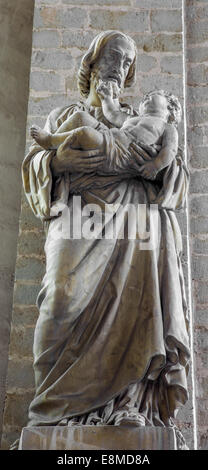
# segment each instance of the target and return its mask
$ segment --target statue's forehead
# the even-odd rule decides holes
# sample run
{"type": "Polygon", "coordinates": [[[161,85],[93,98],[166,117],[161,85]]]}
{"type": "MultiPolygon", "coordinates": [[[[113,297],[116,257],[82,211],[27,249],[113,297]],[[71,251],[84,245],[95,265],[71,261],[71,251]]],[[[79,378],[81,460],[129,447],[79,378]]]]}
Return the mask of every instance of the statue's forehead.
{"type": "Polygon", "coordinates": [[[111,50],[116,50],[124,52],[129,55],[130,54],[134,56],[135,55],[135,51],[133,46],[134,45],[130,43],[127,38],[123,37],[116,37],[118,38],[113,38],[108,41],[105,45],[104,48],[106,51],[111,50]]]}

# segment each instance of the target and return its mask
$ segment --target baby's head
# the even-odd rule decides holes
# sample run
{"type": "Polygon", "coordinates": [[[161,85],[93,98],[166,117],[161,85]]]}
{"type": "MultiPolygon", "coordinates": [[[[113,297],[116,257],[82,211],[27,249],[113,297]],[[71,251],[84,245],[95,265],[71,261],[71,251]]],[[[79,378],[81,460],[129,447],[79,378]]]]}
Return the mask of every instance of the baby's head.
{"type": "Polygon", "coordinates": [[[170,93],[163,90],[153,90],[145,95],[142,100],[139,107],[139,111],[141,115],[145,112],[152,113],[150,112],[157,111],[162,112],[167,120],[167,122],[172,124],[176,126],[180,123],[182,114],[182,109],[179,101],[177,97],[170,93]]]}

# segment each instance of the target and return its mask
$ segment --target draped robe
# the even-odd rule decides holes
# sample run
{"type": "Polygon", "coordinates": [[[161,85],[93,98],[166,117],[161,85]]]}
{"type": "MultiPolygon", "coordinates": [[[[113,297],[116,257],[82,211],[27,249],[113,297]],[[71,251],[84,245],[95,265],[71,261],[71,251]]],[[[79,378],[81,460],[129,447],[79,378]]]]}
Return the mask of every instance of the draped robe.
{"type": "MultiPolygon", "coordinates": [[[[104,172],[64,174],[56,178],[52,173],[50,163],[56,151],[45,151],[37,144],[33,144],[23,163],[23,181],[25,193],[35,215],[48,223],[48,229],[45,247],[46,259],[46,271],[37,301],[40,313],[35,330],[34,345],[34,364],[36,393],[29,410],[29,425],[82,424],[116,424],[125,409],[141,413],[145,418],[146,424],[164,426],[169,425],[171,416],[175,418],[178,408],[187,401],[187,375],[189,356],[189,343],[187,329],[188,319],[181,259],[182,247],[181,235],[175,212],[183,207],[188,186],[188,173],[182,158],[178,156],[162,173],[157,182],[140,178],[135,169],[132,173],[133,157],[127,152],[111,151],[115,144],[109,131],[106,135],[106,162],[104,172]],[[65,203],[70,210],[69,214],[73,216],[73,195],[81,196],[82,209],[87,204],[96,204],[103,210],[113,204],[120,204],[117,220],[117,237],[110,239],[103,237],[92,239],[59,238],[55,236],[60,229],[60,211],[65,203]],[[150,204],[158,204],[158,228],[150,224],[150,234],[158,237],[156,245],[153,249],[140,249],[141,233],[138,220],[136,239],[127,236],[127,205],[145,204],[146,210],[150,215],[150,204]],[[124,226],[124,238],[118,236],[124,226]]],[[[96,110],[86,108],[83,103],[52,111],[47,120],[45,129],[54,133],[71,114],[80,109],[93,114],[96,110]]],[[[115,216],[102,221],[102,234],[111,229],[115,216]]]]}

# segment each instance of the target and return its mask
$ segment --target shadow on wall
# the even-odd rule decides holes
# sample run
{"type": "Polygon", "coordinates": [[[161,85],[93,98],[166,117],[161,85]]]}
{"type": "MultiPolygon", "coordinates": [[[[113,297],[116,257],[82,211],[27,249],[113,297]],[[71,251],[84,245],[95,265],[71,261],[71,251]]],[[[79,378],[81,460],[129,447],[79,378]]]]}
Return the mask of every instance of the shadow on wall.
{"type": "Polygon", "coordinates": [[[0,296],[1,302],[0,307],[1,325],[0,360],[0,436],[2,427],[2,419],[5,397],[5,387],[8,359],[13,288],[14,275],[17,247],[21,193],[21,163],[24,155],[25,143],[25,135],[29,86],[29,82],[32,36],[34,0],[18,0],[18,2],[8,2],[8,0],[1,0],[0,11],[0,41],[1,45],[0,58],[0,95],[1,99],[0,120],[1,133],[0,148],[0,247],[0,296]]]}

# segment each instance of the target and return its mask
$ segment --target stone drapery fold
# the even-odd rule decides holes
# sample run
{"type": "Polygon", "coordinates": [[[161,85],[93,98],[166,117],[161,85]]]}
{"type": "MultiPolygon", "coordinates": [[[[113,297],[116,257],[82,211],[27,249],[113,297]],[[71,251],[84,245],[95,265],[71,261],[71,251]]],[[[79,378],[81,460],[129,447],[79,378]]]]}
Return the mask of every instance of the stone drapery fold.
{"type": "MultiPolygon", "coordinates": [[[[36,384],[36,395],[30,406],[29,425],[66,424],[117,424],[123,413],[141,413],[149,425],[169,425],[171,417],[175,417],[177,410],[187,399],[187,386],[186,379],[189,356],[189,344],[187,330],[187,309],[181,260],[182,243],[180,231],[174,211],[183,207],[188,185],[188,173],[182,158],[178,156],[163,172],[162,177],[156,182],[144,180],[132,172],[133,154],[124,155],[114,141],[110,132],[106,132],[106,156],[108,162],[102,172],[89,174],[66,174],[54,179],[50,166],[55,151],[43,151],[37,144],[32,146],[23,163],[23,179],[26,196],[35,215],[45,221],[50,220],[45,248],[46,256],[46,270],[38,300],[40,314],[35,331],[34,352],[34,364],[36,384]],[[61,222],[60,211],[64,202],[73,214],[73,195],[81,195],[82,207],[89,203],[98,204],[102,210],[105,205],[120,204],[117,215],[117,237],[110,240],[104,238],[75,240],[53,237],[59,231],[61,222]],[[136,240],[128,237],[118,238],[124,226],[125,235],[128,223],[127,210],[128,204],[136,208],[140,204],[146,205],[147,214],[150,218],[150,204],[158,204],[158,228],[151,226],[150,231],[159,241],[153,250],[140,249],[141,232],[138,221],[136,240]],[[116,159],[111,160],[111,151],[116,145],[116,159]]],[[[81,104],[55,110],[48,117],[45,128],[53,133],[75,110],[82,109],[89,111],[81,104]]],[[[101,227],[106,233],[112,229],[113,216],[101,227]]]]}

